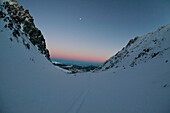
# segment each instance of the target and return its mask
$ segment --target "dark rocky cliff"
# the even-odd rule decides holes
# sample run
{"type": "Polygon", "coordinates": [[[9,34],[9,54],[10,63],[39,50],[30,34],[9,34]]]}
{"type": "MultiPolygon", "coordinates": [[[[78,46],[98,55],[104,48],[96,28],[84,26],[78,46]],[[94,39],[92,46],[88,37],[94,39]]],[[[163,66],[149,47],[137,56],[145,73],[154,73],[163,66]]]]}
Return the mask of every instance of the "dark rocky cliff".
{"type": "MultiPolygon", "coordinates": [[[[16,0],[9,0],[1,3],[0,12],[0,19],[8,23],[4,27],[12,31],[13,36],[17,38],[21,36],[20,35],[21,33],[27,36],[33,45],[37,47],[40,52],[45,55],[46,58],[51,61],[50,59],[50,55],[48,49],[47,50],[45,40],[40,30],[35,26],[33,17],[30,15],[29,10],[25,10],[23,7],[18,4],[16,0]]],[[[23,41],[24,45],[26,45],[29,50],[29,44],[26,44],[24,40],[23,41]]]]}

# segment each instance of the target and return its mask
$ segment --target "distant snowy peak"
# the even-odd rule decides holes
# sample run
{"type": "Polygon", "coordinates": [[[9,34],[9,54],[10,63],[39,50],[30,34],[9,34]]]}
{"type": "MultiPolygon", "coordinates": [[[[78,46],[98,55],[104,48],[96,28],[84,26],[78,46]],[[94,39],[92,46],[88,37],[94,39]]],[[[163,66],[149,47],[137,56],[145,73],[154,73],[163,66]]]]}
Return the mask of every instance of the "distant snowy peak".
{"type": "MultiPolygon", "coordinates": [[[[150,60],[156,58],[154,57],[160,56],[167,53],[169,56],[170,52],[170,24],[169,24],[159,28],[159,29],[154,32],[149,33],[145,35],[138,37],[138,36],[133,39],[131,39],[125,47],[115,55],[106,61],[104,64],[100,65],[96,71],[100,70],[102,71],[107,70],[111,68],[114,70],[125,69],[128,67],[133,67],[139,64],[144,63],[150,60]]],[[[168,59],[164,62],[168,62],[169,59],[168,59]]]]}
{"type": "Polygon", "coordinates": [[[51,61],[50,58],[49,52],[46,46],[45,40],[40,30],[35,26],[33,17],[30,15],[28,10],[24,10],[23,6],[20,6],[17,2],[16,0],[2,0],[1,3],[0,15],[0,19],[1,23],[2,21],[6,24],[5,25],[1,27],[5,27],[3,28],[10,30],[13,36],[18,39],[21,38],[23,39],[23,44],[27,46],[28,50],[30,45],[24,40],[27,40],[22,37],[24,36],[28,38],[33,45],[37,47],[40,52],[45,55],[46,58],[51,61]]]}

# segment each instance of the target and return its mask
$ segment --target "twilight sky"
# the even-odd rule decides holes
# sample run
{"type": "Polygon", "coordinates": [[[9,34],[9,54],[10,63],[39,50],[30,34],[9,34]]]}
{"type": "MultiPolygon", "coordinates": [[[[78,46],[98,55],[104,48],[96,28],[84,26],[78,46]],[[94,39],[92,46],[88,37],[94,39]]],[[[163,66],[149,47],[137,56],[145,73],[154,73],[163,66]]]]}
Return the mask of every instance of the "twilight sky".
{"type": "Polygon", "coordinates": [[[46,40],[47,47],[50,51],[51,57],[56,58],[64,59],[85,61],[98,62],[103,62],[107,59],[112,56],[123,47],[128,43],[128,41],[136,36],[139,36],[155,30],[159,27],[166,24],[170,23],[170,0],[18,0],[19,3],[24,6],[24,8],[30,10],[30,14],[34,17],[34,21],[36,25],[42,32],[46,40]]]}

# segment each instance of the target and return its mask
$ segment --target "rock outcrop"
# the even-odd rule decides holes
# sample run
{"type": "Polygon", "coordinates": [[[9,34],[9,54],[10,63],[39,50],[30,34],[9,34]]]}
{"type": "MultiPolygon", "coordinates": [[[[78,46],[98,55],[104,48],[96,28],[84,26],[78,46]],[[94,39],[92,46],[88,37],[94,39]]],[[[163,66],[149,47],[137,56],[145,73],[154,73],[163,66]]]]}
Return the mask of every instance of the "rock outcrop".
{"type": "Polygon", "coordinates": [[[120,51],[112,57],[109,59],[103,64],[99,66],[96,70],[102,70],[102,71],[110,69],[116,70],[120,69],[124,69],[130,67],[134,67],[137,65],[150,61],[150,60],[156,58],[154,57],[160,56],[167,52],[170,48],[170,44],[169,46],[170,40],[170,24],[157,28],[159,29],[154,32],[149,33],[145,35],[138,37],[140,36],[135,37],[135,38],[130,40],[126,46],[120,51]]]}
{"type": "MultiPolygon", "coordinates": [[[[1,21],[5,21],[7,23],[4,27],[7,29],[11,30],[14,37],[18,40],[18,38],[22,38],[21,35],[26,35],[34,46],[36,46],[41,53],[44,54],[47,59],[51,61],[50,59],[50,55],[48,49],[47,50],[45,40],[40,30],[35,26],[33,17],[30,15],[29,10],[25,10],[23,7],[18,4],[16,0],[6,0],[1,3],[0,12],[0,19],[1,21]]],[[[30,46],[23,38],[23,43],[29,50],[30,46]]]]}

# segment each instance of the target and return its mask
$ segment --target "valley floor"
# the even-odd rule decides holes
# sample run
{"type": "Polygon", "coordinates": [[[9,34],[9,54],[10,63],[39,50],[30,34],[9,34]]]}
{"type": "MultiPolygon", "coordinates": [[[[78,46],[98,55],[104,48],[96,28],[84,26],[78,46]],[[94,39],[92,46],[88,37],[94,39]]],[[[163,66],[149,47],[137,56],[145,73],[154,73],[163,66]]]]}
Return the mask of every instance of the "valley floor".
{"type": "Polygon", "coordinates": [[[170,72],[168,67],[170,67],[170,63],[165,63],[161,59],[159,63],[156,59],[155,61],[146,64],[142,64],[134,68],[130,68],[125,70],[120,70],[116,72],[110,70],[102,72],[89,73],[85,73],[73,75],[66,74],[61,71],[57,69],[49,63],[48,66],[38,66],[31,64],[23,66],[16,66],[16,64],[11,64],[11,67],[5,67],[9,65],[7,64],[1,65],[1,70],[0,83],[0,99],[1,113],[168,113],[170,110],[170,85],[170,72]],[[163,67],[160,69],[160,65],[163,67]]]}

